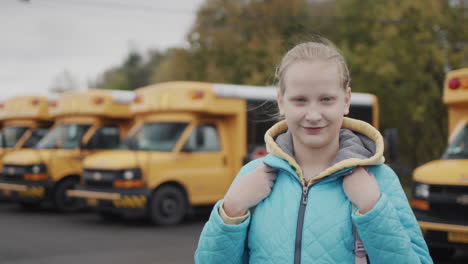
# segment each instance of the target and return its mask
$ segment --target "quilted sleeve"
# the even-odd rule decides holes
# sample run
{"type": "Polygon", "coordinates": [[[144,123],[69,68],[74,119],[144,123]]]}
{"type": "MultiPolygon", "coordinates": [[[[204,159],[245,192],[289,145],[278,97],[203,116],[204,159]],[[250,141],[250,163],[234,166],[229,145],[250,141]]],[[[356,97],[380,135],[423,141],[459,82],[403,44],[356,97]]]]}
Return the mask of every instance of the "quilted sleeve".
{"type": "Polygon", "coordinates": [[[245,221],[238,225],[230,225],[223,222],[218,212],[221,201],[219,201],[215,206],[211,213],[209,220],[204,227],[199,240],[198,247],[195,253],[195,263],[205,264],[228,263],[237,264],[244,263],[248,263],[248,257],[247,252],[245,249],[248,226],[250,222],[250,215],[245,221]]]}
{"type": "MultiPolygon", "coordinates": [[[[235,225],[226,224],[221,217],[219,213],[219,208],[223,200],[217,202],[212,211],[208,221],[203,228],[195,255],[195,263],[202,264],[215,264],[219,263],[234,264],[248,263],[248,252],[246,249],[246,243],[248,228],[250,221],[250,214],[242,223],[235,225]]],[[[239,177],[247,173],[253,169],[260,160],[255,160],[244,166],[236,177],[239,177]]]]}
{"type": "Polygon", "coordinates": [[[420,228],[410,206],[396,174],[386,164],[368,168],[376,176],[381,192],[381,197],[373,209],[363,215],[357,215],[353,211],[352,218],[369,257],[370,263],[433,263],[431,258],[420,228]]]}

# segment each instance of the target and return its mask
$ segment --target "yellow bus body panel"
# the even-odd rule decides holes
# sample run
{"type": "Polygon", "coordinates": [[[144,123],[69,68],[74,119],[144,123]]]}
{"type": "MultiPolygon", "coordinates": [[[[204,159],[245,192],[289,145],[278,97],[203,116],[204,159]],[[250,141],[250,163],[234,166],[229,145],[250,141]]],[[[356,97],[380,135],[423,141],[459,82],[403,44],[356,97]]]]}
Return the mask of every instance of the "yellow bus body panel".
{"type": "MultiPolygon", "coordinates": [[[[468,68],[450,71],[446,76],[444,84],[443,102],[448,106],[448,139],[449,144],[465,127],[468,119],[468,68]],[[450,82],[456,77],[459,82],[459,86],[450,88],[450,82]]],[[[443,159],[429,162],[415,169],[413,173],[413,181],[432,185],[449,186],[460,186],[460,190],[464,186],[468,186],[468,159],[443,159]]],[[[436,211],[422,211],[419,223],[424,233],[431,230],[447,233],[447,239],[446,243],[468,243],[468,225],[454,225],[451,218],[437,215],[436,211]],[[432,218],[425,218],[427,214],[437,220],[423,221],[432,218]]],[[[428,199],[429,203],[435,203],[439,202],[439,208],[445,204],[448,208],[456,203],[451,204],[443,203],[439,201],[428,199]]],[[[462,194],[456,193],[446,193],[447,197],[457,196],[462,194]]],[[[416,216],[420,213],[419,210],[415,209],[416,216]]],[[[430,244],[432,240],[426,241],[430,244]]]]}
{"type": "MultiPolygon", "coordinates": [[[[42,96],[16,96],[5,101],[0,109],[0,118],[1,124],[0,128],[17,127],[27,127],[33,129],[43,127],[50,127],[52,124],[52,119],[49,112],[50,109],[49,104],[49,98],[42,96]]],[[[0,172],[3,171],[3,158],[6,154],[21,148],[23,144],[27,139],[24,134],[13,148],[0,148],[0,172]]]]}
{"type": "Polygon", "coordinates": [[[468,185],[468,160],[445,159],[447,160],[438,160],[432,161],[417,168],[414,172],[413,177],[414,181],[428,184],[445,185],[468,185]]]}
{"type": "MultiPolygon", "coordinates": [[[[54,126],[58,126],[66,124],[88,124],[92,127],[85,133],[82,140],[84,144],[93,134],[92,129],[105,125],[119,126],[121,138],[127,133],[132,124],[131,120],[130,103],[116,102],[114,91],[93,89],[92,90],[77,92],[68,92],[61,95],[57,100],[55,106],[50,109],[50,115],[54,120],[54,126]]],[[[34,149],[14,151],[4,156],[4,164],[19,165],[32,165],[41,163],[46,165],[50,179],[54,181],[58,181],[64,177],[72,175],[81,176],[84,157],[102,150],[86,150],[77,148],[75,149],[34,149]]],[[[7,122],[20,122],[12,120],[7,122]]]]}
{"type": "MultiPolygon", "coordinates": [[[[146,188],[152,190],[167,182],[176,182],[185,188],[190,205],[196,205],[213,204],[224,196],[236,174],[242,166],[242,160],[247,156],[247,99],[237,95],[231,96],[221,93],[213,83],[191,82],[168,82],[146,86],[136,90],[136,98],[130,109],[135,117],[135,125],[130,129],[129,136],[133,135],[144,124],[154,122],[184,122],[188,124],[172,151],[168,152],[124,150],[113,150],[90,155],[84,161],[84,169],[95,170],[119,170],[140,168],[146,188]],[[182,152],[183,145],[194,130],[199,124],[214,124],[218,129],[221,150],[216,152],[182,152]]],[[[378,119],[379,115],[377,97],[372,97],[374,127],[378,127],[378,119]]],[[[91,195],[93,194],[76,193],[76,195],[91,195]]]]}

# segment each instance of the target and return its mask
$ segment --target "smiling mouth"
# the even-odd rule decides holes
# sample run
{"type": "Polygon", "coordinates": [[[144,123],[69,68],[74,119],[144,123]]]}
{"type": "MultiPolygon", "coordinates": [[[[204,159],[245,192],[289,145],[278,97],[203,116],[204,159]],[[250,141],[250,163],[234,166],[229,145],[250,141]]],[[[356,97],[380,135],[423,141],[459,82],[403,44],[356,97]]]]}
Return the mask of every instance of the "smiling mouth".
{"type": "Polygon", "coordinates": [[[325,126],[323,127],[303,127],[305,131],[311,134],[316,134],[321,132],[325,127],[325,126]]]}

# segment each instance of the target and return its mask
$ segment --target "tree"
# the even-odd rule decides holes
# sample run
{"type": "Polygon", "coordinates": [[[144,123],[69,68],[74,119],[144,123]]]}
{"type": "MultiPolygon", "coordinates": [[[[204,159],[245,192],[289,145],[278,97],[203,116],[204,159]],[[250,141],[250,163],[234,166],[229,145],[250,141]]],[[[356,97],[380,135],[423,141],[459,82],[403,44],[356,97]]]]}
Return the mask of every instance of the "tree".
{"type": "Polygon", "coordinates": [[[446,109],[442,102],[442,93],[444,77],[447,69],[460,67],[468,61],[453,50],[459,41],[465,41],[463,46],[466,53],[466,36],[461,27],[465,22],[460,17],[461,9],[449,6],[445,0],[424,0],[402,1],[398,0],[376,1],[342,0],[337,2],[337,18],[340,22],[339,30],[342,37],[337,43],[343,50],[351,69],[353,80],[352,86],[354,90],[375,93],[381,102],[381,119],[382,128],[397,127],[400,135],[400,158],[407,166],[412,167],[440,156],[446,144],[447,132],[447,116],[446,109]]]}
{"type": "Polygon", "coordinates": [[[439,157],[446,145],[447,131],[447,117],[446,108],[442,103],[442,90],[445,72],[468,65],[468,31],[464,29],[467,22],[467,10],[463,1],[433,0],[389,0],[383,1],[333,0],[206,0],[197,13],[196,21],[187,35],[188,46],[184,48],[171,48],[164,52],[149,54],[149,60],[138,54],[129,54],[123,64],[106,72],[99,87],[118,89],[132,89],[150,82],[177,80],[187,80],[256,85],[269,85],[275,82],[274,71],[284,53],[297,43],[311,39],[317,35],[322,35],[332,40],[343,52],[351,71],[353,91],[374,93],[378,96],[380,104],[381,130],[397,127],[400,137],[399,159],[410,169],[424,162],[439,157]]]}
{"type": "Polygon", "coordinates": [[[319,33],[332,26],[329,17],[325,14],[333,12],[333,3],[328,2],[311,3],[301,0],[284,1],[280,0],[260,1],[207,0],[197,13],[197,19],[187,36],[189,48],[173,50],[162,64],[160,69],[154,69],[156,73],[161,72],[165,80],[182,79],[216,82],[259,85],[272,84],[274,70],[284,52],[300,39],[304,40],[315,33],[319,33]],[[183,68],[182,73],[179,68],[183,68]]]}
{"type": "Polygon", "coordinates": [[[56,76],[53,80],[51,86],[49,87],[49,91],[53,93],[60,93],[77,90],[78,88],[78,83],[75,77],[67,70],[63,70],[62,72],[57,75],[56,76]]]}
{"type": "Polygon", "coordinates": [[[132,90],[150,84],[151,82],[152,69],[158,66],[163,59],[165,54],[156,50],[152,50],[145,56],[149,59],[135,51],[131,51],[125,59],[122,64],[118,66],[106,71],[98,78],[96,82],[91,84],[95,88],[107,89],[124,90],[132,90]]]}

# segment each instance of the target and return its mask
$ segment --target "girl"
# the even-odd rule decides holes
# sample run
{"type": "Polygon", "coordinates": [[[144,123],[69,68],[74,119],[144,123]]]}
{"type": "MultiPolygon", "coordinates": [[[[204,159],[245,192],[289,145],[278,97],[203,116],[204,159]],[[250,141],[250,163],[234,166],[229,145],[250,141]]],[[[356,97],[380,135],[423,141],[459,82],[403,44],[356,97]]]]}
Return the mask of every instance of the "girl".
{"type": "Polygon", "coordinates": [[[284,56],[275,76],[279,79],[278,103],[280,114],[284,119],[269,129],[264,137],[269,155],[246,164],[240,171],[223,200],[216,204],[202,232],[195,256],[196,263],[207,264],[216,263],[347,263],[432,263],[425,241],[396,175],[384,162],[382,137],[377,130],[365,122],[344,117],[349,112],[351,93],[349,72],[343,57],[330,42],[308,42],[296,46],[284,56]]]}

